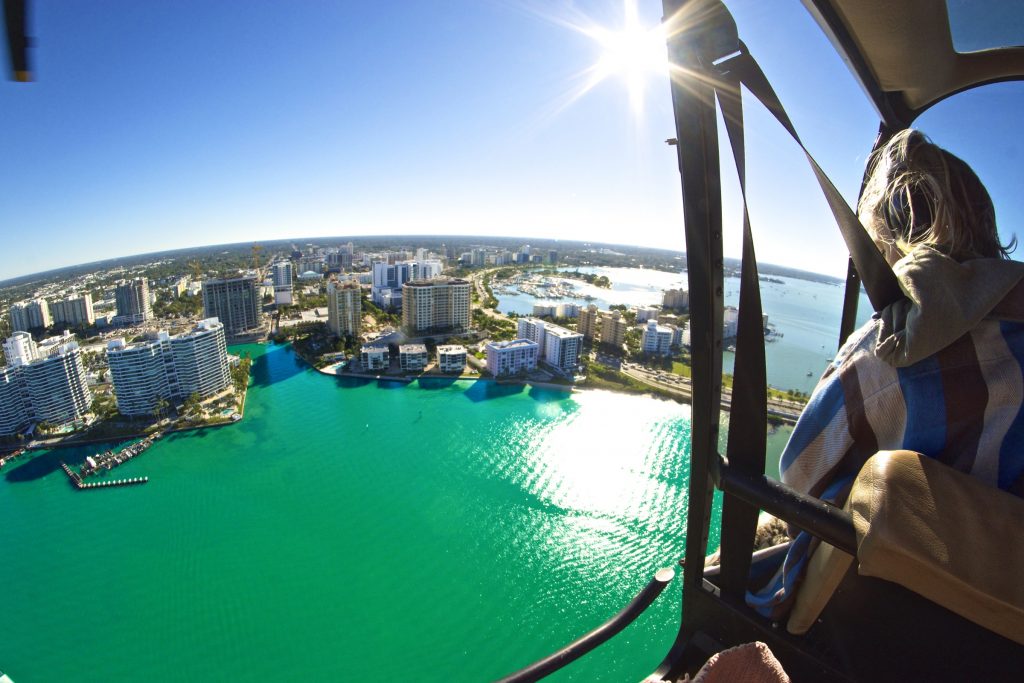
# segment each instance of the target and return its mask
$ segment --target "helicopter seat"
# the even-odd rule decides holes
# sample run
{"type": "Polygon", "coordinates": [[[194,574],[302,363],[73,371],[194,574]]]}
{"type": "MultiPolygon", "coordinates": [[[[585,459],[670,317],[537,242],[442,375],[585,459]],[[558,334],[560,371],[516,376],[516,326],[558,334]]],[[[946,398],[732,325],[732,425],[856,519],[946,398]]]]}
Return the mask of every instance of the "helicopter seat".
{"type": "MultiPolygon", "coordinates": [[[[1024,645],[1024,540],[1024,500],[922,455],[909,451],[882,451],[869,458],[856,478],[845,508],[851,513],[856,531],[858,574],[892,581],[1001,636],[1024,645]]],[[[799,590],[787,628],[792,633],[804,633],[812,626],[853,560],[848,554],[822,543],[809,561],[807,578],[799,590]]]]}

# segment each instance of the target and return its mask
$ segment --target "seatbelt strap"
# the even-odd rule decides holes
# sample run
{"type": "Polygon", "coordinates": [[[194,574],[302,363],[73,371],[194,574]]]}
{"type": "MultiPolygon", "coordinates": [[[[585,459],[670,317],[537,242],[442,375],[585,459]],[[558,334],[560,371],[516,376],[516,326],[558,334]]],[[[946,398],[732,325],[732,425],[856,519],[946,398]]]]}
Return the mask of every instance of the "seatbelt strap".
{"type": "MultiPolygon", "coordinates": [[[[716,89],[737,171],[742,199],[743,229],[739,306],[727,450],[728,467],[751,477],[763,476],[766,456],[767,395],[764,330],[757,263],[749,215],[746,182],[744,128],[740,81],[734,76],[726,76],[716,89]]],[[[741,600],[746,592],[751,560],[751,541],[754,537],[759,508],[726,493],[722,514],[721,590],[741,600]]]]}
{"type": "Polygon", "coordinates": [[[888,305],[905,297],[896,276],[853,211],[802,142],[777,95],[754,58],[748,52],[745,45],[741,41],[739,53],[718,65],[724,75],[733,74],[758,99],[800,146],[810,165],[833,214],[874,309],[879,312],[888,305]]]}

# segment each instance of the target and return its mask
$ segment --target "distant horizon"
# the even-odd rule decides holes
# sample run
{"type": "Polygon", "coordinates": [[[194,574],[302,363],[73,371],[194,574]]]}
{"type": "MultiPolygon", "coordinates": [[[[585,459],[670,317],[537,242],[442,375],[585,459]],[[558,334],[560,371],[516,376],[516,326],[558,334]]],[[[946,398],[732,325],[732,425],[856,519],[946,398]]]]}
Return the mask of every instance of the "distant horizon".
{"type": "MultiPolygon", "coordinates": [[[[251,247],[256,244],[263,246],[292,245],[300,246],[309,244],[326,247],[349,242],[358,242],[416,240],[440,243],[446,240],[487,244],[489,240],[493,242],[512,242],[526,245],[558,243],[573,245],[577,248],[587,245],[602,248],[616,248],[637,251],[652,251],[686,257],[686,251],[652,246],[586,240],[562,239],[536,236],[524,237],[518,235],[408,234],[379,234],[367,235],[308,236],[295,238],[218,243],[130,254],[92,261],[57,266],[46,270],[17,275],[0,280],[0,289],[27,284],[67,271],[92,268],[113,267],[124,261],[140,261],[194,252],[251,247]]],[[[807,274],[838,282],[844,279],[827,273],[759,261],[758,266],[807,274]]],[[[740,259],[726,256],[725,261],[739,264],[740,259]]],[[[419,245],[409,244],[411,248],[419,248],[419,245]]]]}

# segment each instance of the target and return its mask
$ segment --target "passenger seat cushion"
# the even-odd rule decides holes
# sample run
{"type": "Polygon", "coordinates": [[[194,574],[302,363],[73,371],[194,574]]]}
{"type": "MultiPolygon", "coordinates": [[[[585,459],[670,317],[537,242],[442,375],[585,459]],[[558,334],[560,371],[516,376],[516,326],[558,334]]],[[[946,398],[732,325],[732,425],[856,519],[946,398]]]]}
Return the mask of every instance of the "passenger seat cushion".
{"type": "Polygon", "coordinates": [[[890,580],[914,591],[964,617],[1023,645],[1024,639],[1024,501],[925,456],[908,451],[883,451],[870,458],[856,479],[847,506],[852,515],[857,534],[859,574],[890,580]]]}

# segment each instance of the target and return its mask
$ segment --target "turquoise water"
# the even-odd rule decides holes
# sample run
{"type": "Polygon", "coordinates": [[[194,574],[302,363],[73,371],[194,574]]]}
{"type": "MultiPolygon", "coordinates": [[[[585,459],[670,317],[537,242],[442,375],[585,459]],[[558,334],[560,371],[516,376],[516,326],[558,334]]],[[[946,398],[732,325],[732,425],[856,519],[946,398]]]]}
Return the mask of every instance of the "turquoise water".
{"type": "MultiPolygon", "coordinates": [[[[108,477],[150,476],[145,486],[75,492],[58,466],[59,458],[75,464],[106,445],[45,453],[7,467],[0,478],[0,585],[4,586],[0,667],[16,681],[359,681],[389,678],[423,681],[487,681],[508,673],[568,642],[618,611],[659,567],[673,566],[683,554],[689,434],[688,407],[655,399],[602,392],[563,393],[481,382],[433,381],[408,385],[336,379],[306,369],[286,346],[248,346],[255,359],[245,419],[237,424],[167,437],[108,477]]],[[[678,577],[657,603],[624,633],[552,680],[638,680],[655,668],[678,629],[680,582],[678,577]]]]}

